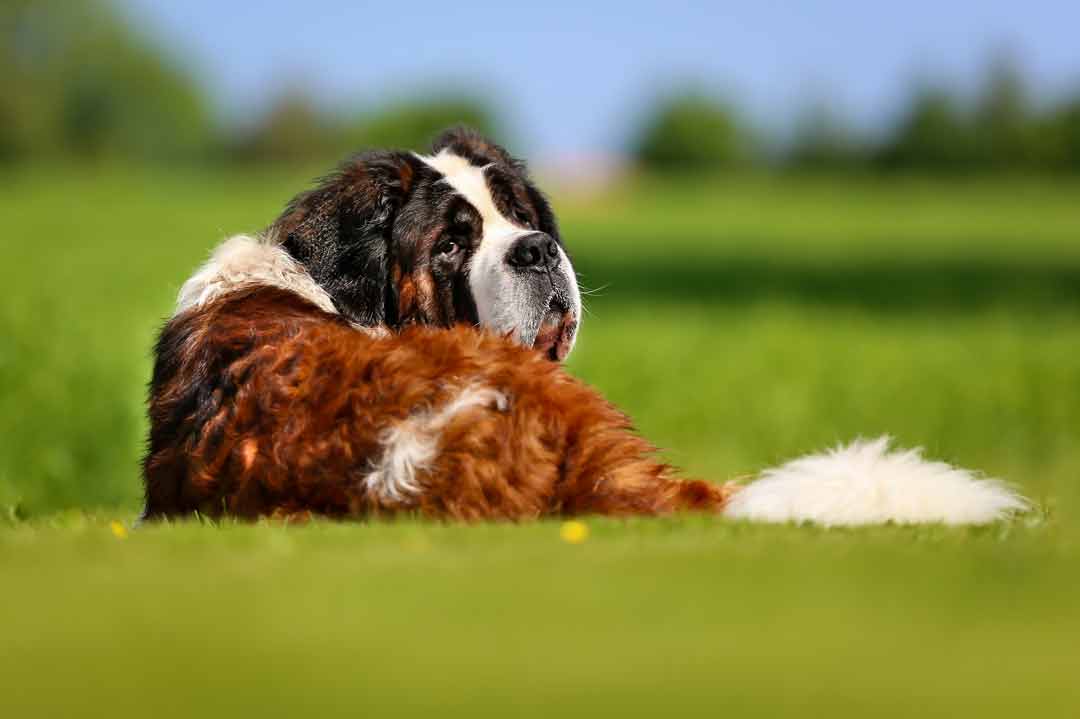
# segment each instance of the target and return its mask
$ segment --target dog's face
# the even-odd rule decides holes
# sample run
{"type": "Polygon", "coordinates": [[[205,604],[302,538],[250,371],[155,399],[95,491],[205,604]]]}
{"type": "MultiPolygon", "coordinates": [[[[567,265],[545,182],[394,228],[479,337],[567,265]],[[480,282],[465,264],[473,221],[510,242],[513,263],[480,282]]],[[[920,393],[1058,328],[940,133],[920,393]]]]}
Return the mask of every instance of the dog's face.
{"type": "Polygon", "coordinates": [[[547,201],[531,182],[524,166],[501,148],[470,131],[458,129],[440,135],[428,156],[399,152],[368,153],[353,159],[316,189],[297,197],[271,229],[289,253],[303,264],[343,314],[358,325],[396,327],[419,323],[449,327],[458,323],[480,325],[542,351],[553,360],[563,360],[573,347],[582,313],[576,278],[547,201]]]}

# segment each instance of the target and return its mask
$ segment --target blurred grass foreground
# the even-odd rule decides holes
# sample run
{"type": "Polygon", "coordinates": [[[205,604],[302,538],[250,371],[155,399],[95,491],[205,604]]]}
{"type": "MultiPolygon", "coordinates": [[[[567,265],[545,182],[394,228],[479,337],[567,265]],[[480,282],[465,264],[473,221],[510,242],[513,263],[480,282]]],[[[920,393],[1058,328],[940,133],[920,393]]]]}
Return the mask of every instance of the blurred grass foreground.
{"type": "Polygon", "coordinates": [[[1068,715],[1077,705],[1076,642],[1080,629],[1077,537],[1080,397],[1080,210],[1075,183],[1015,179],[868,181],[768,177],[684,183],[643,180],[588,200],[555,199],[585,284],[595,289],[570,368],[627,410],[675,462],[700,475],[723,480],[858,434],[890,433],[939,457],[1014,481],[1044,509],[1017,522],[974,530],[884,528],[859,532],[739,525],[702,517],[629,522],[591,520],[588,540],[568,545],[556,525],[444,527],[412,522],[343,526],[164,526],[114,534],[107,520],[129,521],[138,509],[144,387],[152,338],[186,273],[228,232],[261,227],[302,181],[289,173],[77,172],[8,176],[0,207],[6,218],[0,331],[0,502],[9,518],[0,530],[0,682],[11,716],[67,716],[146,711],[161,715],[440,713],[480,716],[693,713],[975,716],[1068,715]]]}
{"type": "Polygon", "coordinates": [[[154,336],[186,277],[227,234],[262,229],[288,199],[348,147],[421,145],[440,126],[463,120],[500,133],[497,117],[481,102],[460,95],[395,104],[356,114],[330,112],[289,91],[250,127],[220,127],[191,78],[97,2],[16,2],[0,5],[0,214],[3,218],[0,315],[0,712],[5,716],[467,715],[472,716],[1076,716],[1080,711],[1080,526],[1075,509],[1080,498],[1080,147],[1075,100],[1033,105],[1013,65],[992,63],[981,100],[965,105],[937,87],[920,90],[890,132],[870,143],[850,135],[830,112],[811,113],[794,144],[766,151],[733,105],[692,94],[661,99],[630,142],[631,170],[583,195],[551,184],[565,237],[588,293],[581,340],[568,367],[626,410],[671,461],[698,475],[721,481],[860,435],[894,434],[899,443],[1015,483],[1041,507],[1017,521],[970,529],[884,527],[857,531],[744,525],[703,517],[447,527],[418,521],[294,526],[184,523],[129,529],[141,502],[138,466],[145,429],[143,400],[154,336]]]}

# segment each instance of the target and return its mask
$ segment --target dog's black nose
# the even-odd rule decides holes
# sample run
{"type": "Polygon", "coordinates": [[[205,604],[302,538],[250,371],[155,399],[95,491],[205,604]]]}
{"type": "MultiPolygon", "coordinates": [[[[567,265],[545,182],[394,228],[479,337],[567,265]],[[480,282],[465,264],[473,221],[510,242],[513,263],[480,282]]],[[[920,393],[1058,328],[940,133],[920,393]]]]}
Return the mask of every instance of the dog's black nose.
{"type": "Polygon", "coordinates": [[[555,267],[559,260],[559,248],[554,238],[544,233],[537,232],[522,236],[515,240],[509,250],[506,259],[509,264],[516,268],[523,269],[542,266],[555,267]]]}

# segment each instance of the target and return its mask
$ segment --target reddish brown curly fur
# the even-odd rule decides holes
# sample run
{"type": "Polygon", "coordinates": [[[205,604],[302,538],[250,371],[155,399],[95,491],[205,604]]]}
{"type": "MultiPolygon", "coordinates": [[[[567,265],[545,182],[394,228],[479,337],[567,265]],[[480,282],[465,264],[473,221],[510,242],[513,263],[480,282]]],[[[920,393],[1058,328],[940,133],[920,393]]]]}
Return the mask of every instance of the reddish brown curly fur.
{"type": "Polygon", "coordinates": [[[533,350],[470,328],[411,327],[389,337],[376,338],[282,290],[260,287],[234,293],[197,310],[178,314],[166,327],[159,342],[150,403],[151,436],[145,471],[148,518],[198,513],[209,515],[366,517],[404,512],[445,519],[521,519],[576,514],[651,515],[684,510],[719,511],[732,491],[730,487],[676,478],[671,467],[653,458],[654,448],[634,433],[629,419],[590,388],[533,350]],[[395,501],[370,490],[363,481],[382,453],[385,431],[425,410],[437,410],[470,385],[499,390],[508,400],[506,407],[475,406],[453,414],[438,434],[435,458],[417,475],[422,492],[395,501]]]}

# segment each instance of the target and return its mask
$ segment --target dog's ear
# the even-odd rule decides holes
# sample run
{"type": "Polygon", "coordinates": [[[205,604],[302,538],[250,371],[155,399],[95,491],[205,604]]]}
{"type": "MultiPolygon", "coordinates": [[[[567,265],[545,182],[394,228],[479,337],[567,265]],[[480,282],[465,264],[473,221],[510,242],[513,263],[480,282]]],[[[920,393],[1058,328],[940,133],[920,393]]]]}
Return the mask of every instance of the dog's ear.
{"type": "Polygon", "coordinates": [[[446,150],[469,160],[471,164],[482,166],[495,163],[524,174],[526,169],[524,162],[512,156],[506,149],[485,137],[475,130],[462,126],[446,129],[436,137],[432,145],[433,155],[446,150]]]}
{"type": "Polygon", "coordinates": [[[294,198],[270,230],[294,258],[303,264],[316,282],[329,294],[339,311],[352,322],[366,326],[396,323],[396,290],[389,278],[391,256],[390,239],[393,222],[412,189],[418,169],[418,161],[412,154],[400,152],[372,152],[359,155],[344,163],[336,172],[322,180],[317,187],[294,198]]]}

